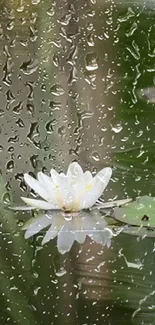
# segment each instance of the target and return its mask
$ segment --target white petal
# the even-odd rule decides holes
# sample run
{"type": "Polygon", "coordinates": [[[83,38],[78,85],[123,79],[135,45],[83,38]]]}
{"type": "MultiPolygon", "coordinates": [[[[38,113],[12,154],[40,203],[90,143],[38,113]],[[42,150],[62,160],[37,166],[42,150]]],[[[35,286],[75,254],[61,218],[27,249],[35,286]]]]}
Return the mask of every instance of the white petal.
{"type": "Polygon", "coordinates": [[[52,218],[50,216],[44,215],[38,218],[32,218],[32,223],[30,225],[26,226],[27,228],[27,229],[24,236],[25,238],[26,239],[27,239],[36,234],[41,230],[45,228],[51,224],[52,220],[52,218]]]}
{"type": "Polygon", "coordinates": [[[64,208],[67,210],[71,210],[72,209],[75,198],[74,197],[74,192],[73,187],[69,179],[66,175],[60,174],[58,176],[57,174],[55,181],[57,182],[57,186],[55,192],[55,194],[56,200],[58,204],[61,209],[64,208]]]}
{"type": "Polygon", "coordinates": [[[53,169],[52,168],[50,172],[52,180],[56,185],[57,183],[57,178],[59,175],[60,174],[53,169]]]}
{"type": "Polygon", "coordinates": [[[57,244],[58,250],[61,254],[63,254],[69,251],[70,251],[71,248],[75,239],[75,235],[74,232],[69,229],[68,229],[66,225],[64,225],[64,226],[60,231],[58,234],[57,244]]]}
{"type": "Polygon", "coordinates": [[[85,241],[87,233],[83,230],[82,229],[80,230],[76,230],[75,233],[75,239],[78,243],[83,244],[85,241]]]}
{"type": "Polygon", "coordinates": [[[50,195],[47,190],[43,185],[39,183],[39,181],[35,179],[28,174],[24,174],[24,179],[27,184],[40,196],[44,199],[48,201],[48,200],[50,197],[50,195]]]}
{"type": "Polygon", "coordinates": [[[85,183],[83,170],[77,162],[74,162],[69,165],[67,173],[67,176],[70,181],[72,185],[72,193],[74,202],[73,209],[74,211],[78,211],[82,209],[83,200],[83,196],[85,192],[85,183]]]}
{"type": "Polygon", "coordinates": [[[100,203],[100,201],[97,205],[98,210],[99,209],[106,208],[118,207],[123,205],[133,200],[132,198],[128,198],[130,199],[125,199],[113,201],[105,202],[101,203],[103,202],[100,203]]]}
{"type": "Polygon", "coordinates": [[[89,235],[90,238],[97,243],[101,244],[102,245],[107,245],[107,247],[109,247],[111,243],[111,234],[106,230],[100,231],[102,230],[97,230],[99,231],[94,231],[94,232],[92,231],[89,235]]]}
{"type": "Polygon", "coordinates": [[[9,207],[9,209],[17,211],[29,211],[35,209],[35,207],[29,206],[12,206],[14,207],[9,207]]]}
{"type": "Polygon", "coordinates": [[[103,169],[94,177],[94,178],[92,182],[90,190],[87,191],[84,196],[83,201],[83,208],[86,209],[87,209],[93,206],[97,200],[102,194],[108,183],[112,174],[112,169],[108,167],[103,169]]]}
{"type": "Polygon", "coordinates": [[[81,216],[85,213],[83,212],[81,212],[77,217],[73,217],[72,224],[72,229],[75,235],[75,240],[81,244],[85,242],[86,237],[87,233],[86,233],[84,228],[83,225],[83,218],[85,217],[81,216]]]}
{"type": "Polygon", "coordinates": [[[34,208],[39,209],[47,210],[58,209],[58,207],[57,207],[51,203],[49,203],[45,201],[41,200],[33,199],[22,197],[20,198],[26,203],[34,208]]]}
{"type": "Polygon", "coordinates": [[[54,187],[55,189],[55,186],[53,182],[51,177],[48,176],[42,172],[38,172],[37,177],[38,177],[38,181],[44,186],[46,186],[51,193],[51,195],[54,187]]]}
{"type": "Polygon", "coordinates": [[[83,171],[81,167],[77,162],[74,162],[70,164],[67,171],[67,177],[71,178],[72,179],[76,179],[74,180],[78,179],[78,177],[82,175],[83,177],[83,171]]]}
{"type": "Polygon", "coordinates": [[[59,227],[56,227],[55,224],[53,224],[46,233],[46,235],[44,237],[42,241],[42,245],[46,244],[48,242],[56,237],[58,233],[59,229],[59,227]]]}
{"type": "Polygon", "coordinates": [[[90,171],[86,171],[84,174],[85,184],[86,186],[92,183],[93,179],[92,175],[90,171]]]}
{"type": "Polygon", "coordinates": [[[37,176],[38,176],[38,179],[41,184],[47,189],[50,194],[50,199],[48,201],[56,205],[57,205],[56,198],[56,187],[54,183],[53,182],[52,178],[48,177],[48,176],[41,172],[39,172],[37,176]]]}

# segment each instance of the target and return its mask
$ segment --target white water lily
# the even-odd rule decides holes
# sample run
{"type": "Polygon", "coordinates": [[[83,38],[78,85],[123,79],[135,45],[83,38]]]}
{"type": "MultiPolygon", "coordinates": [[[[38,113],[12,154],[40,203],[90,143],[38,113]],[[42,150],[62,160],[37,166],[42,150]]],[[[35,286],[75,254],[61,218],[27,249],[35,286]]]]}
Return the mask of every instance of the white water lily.
{"type": "Polygon", "coordinates": [[[41,172],[39,172],[36,179],[28,174],[24,174],[24,180],[43,200],[22,197],[22,200],[29,205],[28,206],[12,208],[16,210],[30,210],[34,209],[45,210],[52,210],[52,212],[44,212],[42,216],[36,219],[31,219],[24,229],[26,229],[25,238],[29,238],[43,229],[48,226],[50,227],[41,243],[44,244],[58,235],[57,245],[59,251],[64,253],[70,249],[75,239],[80,243],[84,242],[87,235],[98,243],[109,245],[112,236],[109,230],[105,228],[107,224],[106,221],[99,222],[96,214],[93,209],[92,213],[84,211],[93,206],[102,194],[108,183],[112,174],[112,169],[108,167],[103,169],[94,177],[92,175],[89,171],[84,172],[77,162],[74,162],[69,165],[66,176],[64,173],[57,173],[53,168],[51,171],[51,177],[41,172]]]}
{"type": "Polygon", "coordinates": [[[29,198],[21,197],[23,201],[30,206],[19,207],[18,209],[25,210],[37,209],[50,210],[57,210],[57,209],[69,212],[77,212],[83,209],[91,208],[102,194],[107,185],[108,184],[112,174],[112,169],[108,167],[103,169],[94,177],[92,175],[88,170],[84,173],[78,162],[74,162],[69,165],[66,176],[64,173],[57,173],[53,168],[51,171],[51,178],[42,172],[39,172],[36,179],[28,174],[24,174],[24,180],[38,195],[44,199],[44,200],[33,199],[29,198]]]}
{"type": "Polygon", "coordinates": [[[88,211],[89,212],[83,211],[79,212],[77,215],[65,214],[61,211],[55,211],[46,213],[30,220],[24,225],[23,229],[26,230],[25,234],[25,238],[27,239],[34,235],[38,233],[45,228],[49,227],[42,241],[42,245],[45,244],[57,236],[57,247],[59,252],[62,254],[69,252],[75,240],[82,245],[85,241],[87,235],[94,241],[102,245],[107,245],[108,248],[111,243],[112,232],[106,227],[107,223],[105,219],[98,210],[88,211]]]}

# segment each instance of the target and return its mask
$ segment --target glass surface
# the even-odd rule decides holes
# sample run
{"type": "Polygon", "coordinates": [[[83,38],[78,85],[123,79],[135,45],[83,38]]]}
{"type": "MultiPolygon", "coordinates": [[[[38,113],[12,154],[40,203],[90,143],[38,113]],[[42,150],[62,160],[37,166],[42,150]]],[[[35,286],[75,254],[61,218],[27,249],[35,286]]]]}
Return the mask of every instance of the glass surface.
{"type": "MultiPolygon", "coordinates": [[[[113,167],[113,176],[104,194],[104,199],[120,199],[142,195],[155,195],[155,54],[155,1],[79,0],[43,0],[0,0],[0,145],[1,185],[0,189],[1,205],[21,204],[20,196],[27,196],[30,192],[23,179],[23,174],[29,172],[35,176],[39,170],[46,172],[55,167],[59,172],[66,170],[71,161],[78,161],[84,170],[89,170],[94,173],[107,166],[113,167]]],[[[155,324],[155,277],[154,273],[155,255],[154,238],[146,238],[124,234],[113,237],[110,248],[100,246],[88,238],[83,245],[75,243],[69,253],[62,255],[58,253],[55,239],[43,246],[41,242],[44,231],[26,241],[21,227],[30,217],[30,212],[13,212],[2,207],[0,214],[0,325],[46,325],[68,324],[89,325],[137,325],[142,324],[151,325],[155,324]]]]}

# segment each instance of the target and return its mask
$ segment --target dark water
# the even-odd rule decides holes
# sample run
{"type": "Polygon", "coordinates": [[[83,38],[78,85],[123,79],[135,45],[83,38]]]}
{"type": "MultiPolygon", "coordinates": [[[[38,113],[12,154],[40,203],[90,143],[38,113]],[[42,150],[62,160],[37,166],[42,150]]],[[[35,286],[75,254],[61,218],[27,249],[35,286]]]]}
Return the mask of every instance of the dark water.
{"type": "MultiPolygon", "coordinates": [[[[0,111],[1,120],[0,129],[1,172],[6,191],[0,190],[4,203],[15,202],[20,205],[20,195],[27,196],[27,189],[23,179],[23,173],[28,172],[35,174],[40,170],[46,171],[53,167],[60,171],[65,169],[72,160],[77,160],[83,168],[95,171],[107,166],[113,167],[113,176],[105,193],[105,198],[122,198],[148,194],[155,195],[154,179],[155,175],[155,74],[155,6],[153,1],[106,1],[102,0],[57,1],[25,0],[16,1],[2,0],[0,4],[0,111]]],[[[114,237],[110,248],[101,247],[88,239],[83,246],[74,245],[70,253],[62,256],[58,253],[55,240],[42,247],[41,240],[43,233],[28,241],[24,239],[20,227],[30,214],[13,214],[2,209],[1,215],[0,260],[0,316],[1,324],[37,325],[44,324],[112,325],[123,325],[138,324],[155,325],[155,279],[154,275],[155,249],[153,238],[141,238],[125,234],[114,237]]]]}

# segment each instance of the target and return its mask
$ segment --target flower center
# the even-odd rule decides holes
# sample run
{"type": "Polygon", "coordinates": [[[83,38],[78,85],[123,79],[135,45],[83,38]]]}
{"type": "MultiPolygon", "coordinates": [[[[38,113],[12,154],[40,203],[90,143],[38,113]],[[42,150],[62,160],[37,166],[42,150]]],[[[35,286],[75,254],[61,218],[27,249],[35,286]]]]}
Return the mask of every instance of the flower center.
{"type": "Polygon", "coordinates": [[[66,218],[74,217],[78,216],[79,212],[79,211],[65,210],[63,207],[62,215],[66,218]]]}

